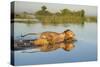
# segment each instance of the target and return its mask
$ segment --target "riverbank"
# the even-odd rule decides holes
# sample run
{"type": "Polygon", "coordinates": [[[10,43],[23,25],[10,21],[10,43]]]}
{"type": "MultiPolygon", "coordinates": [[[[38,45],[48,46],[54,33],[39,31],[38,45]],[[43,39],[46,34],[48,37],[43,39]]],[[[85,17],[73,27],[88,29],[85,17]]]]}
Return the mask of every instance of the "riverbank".
{"type": "Polygon", "coordinates": [[[16,22],[38,22],[40,20],[36,19],[26,19],[14,18],[15,19],[11,19],[11,21],[16,22]]]}

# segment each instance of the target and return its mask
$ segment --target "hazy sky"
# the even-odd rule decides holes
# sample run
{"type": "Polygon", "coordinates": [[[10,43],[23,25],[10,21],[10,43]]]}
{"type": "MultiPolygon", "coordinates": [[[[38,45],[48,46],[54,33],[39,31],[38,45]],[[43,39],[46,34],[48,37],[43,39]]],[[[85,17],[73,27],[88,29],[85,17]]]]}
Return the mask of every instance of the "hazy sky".
{"type": "Polygon", "coordinates": [[[52,12],[57,12],[61,10],[62,9],[67,8],[71,10],[77,11],[78,10],[84,9],[85,10],[85,14],[88,15],[98,16],[97,15],[97,7],[95,6],[79,5],[74,5],[62,4],[48,3],[44,3],[30,2],[16,1],[15,4],[15,13],[24,12],[24,11],[28,12],[33,13],[41,9],[41,6],[45,5],[46,7],[47,5],[48,10],[52,12]]]}

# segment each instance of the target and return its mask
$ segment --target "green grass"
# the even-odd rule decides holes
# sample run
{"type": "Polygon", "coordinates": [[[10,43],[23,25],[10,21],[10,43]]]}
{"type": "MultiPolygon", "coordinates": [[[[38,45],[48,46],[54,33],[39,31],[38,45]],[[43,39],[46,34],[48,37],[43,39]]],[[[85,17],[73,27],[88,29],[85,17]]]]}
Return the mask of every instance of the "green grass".
{"type": "Polygon", "coordinates": [[[77,23],[84,22],[84,20],[85,22],[84,17],[76,16],[46,16],[40,15],[42,16],[38,15],[36,16],[38,20],[39,19],[42,23],[47,23],[47,24],[51,23],[52,24],[53,23],[54,24],[67,23],[74,23],[72,22],[77,23]]]}

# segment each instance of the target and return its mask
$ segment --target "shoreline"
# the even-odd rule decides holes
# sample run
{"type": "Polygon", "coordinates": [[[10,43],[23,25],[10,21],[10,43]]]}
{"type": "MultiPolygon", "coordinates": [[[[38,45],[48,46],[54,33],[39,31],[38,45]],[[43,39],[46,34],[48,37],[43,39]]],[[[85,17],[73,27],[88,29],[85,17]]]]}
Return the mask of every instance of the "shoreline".
{"type": "Polygon", "coordinates": [[[36,19],[24,19],[14,18],[16,19],[11,19],[11,21],[18,22],[38,22],[40,20],[36,19]]]}

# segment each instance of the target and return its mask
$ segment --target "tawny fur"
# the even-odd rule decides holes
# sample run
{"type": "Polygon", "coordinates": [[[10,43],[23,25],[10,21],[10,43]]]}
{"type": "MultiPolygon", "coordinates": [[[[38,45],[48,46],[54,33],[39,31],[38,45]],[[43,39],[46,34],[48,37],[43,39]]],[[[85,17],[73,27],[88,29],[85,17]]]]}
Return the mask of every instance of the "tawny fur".
{"type": "Polygon", "coordinates": [[[44,32],[39,36],[41,37],[36,40],[32,42],[34,43],[32,44],[39,45],[44,45],[51,44],[51,45],[62,42],[66,41],[70,41],[74,40],[75,35],[72,31],[68,30],[65,30],[65,31],[61,33],[51,32],[44,32]]]}

